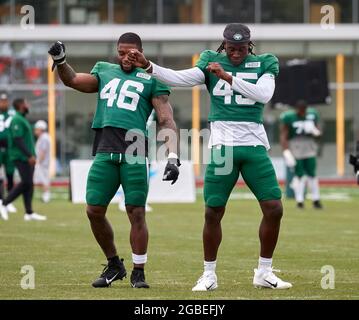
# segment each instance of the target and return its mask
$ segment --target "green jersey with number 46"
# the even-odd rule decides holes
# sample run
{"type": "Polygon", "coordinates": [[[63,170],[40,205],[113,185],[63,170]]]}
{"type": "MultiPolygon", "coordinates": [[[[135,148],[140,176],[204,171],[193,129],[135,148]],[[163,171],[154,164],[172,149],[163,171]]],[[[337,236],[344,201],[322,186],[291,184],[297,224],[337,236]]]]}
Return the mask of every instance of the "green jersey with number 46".
{"type": "Polygon", "coordinates": [[[170,94],[170,89],[166,86],[140,68],[136,68],[129,73],[124,72],[118,64],[113,64],[105,62],[97,62],[90,73],[97,77],[99,84],[97,107],[92,126],[93,129],[98,129],[108,127],[122,128],[127,130],[138,129],[146,134],[146,122],[153,109],[151,101],[153,97],[170,94]]]}
{"type": "Polygon", "coordinates": [[[228,58],[226,54],[220,53],[211,50],[207,50],[202,52],[196,66],[202,70],[205,76],[206,85],[211,97],[211,106],[209,116],[209,121],[241,121],[263,123],[263,112],[264,104],[245,97],[237,92],[233,91],[230,84],[224,80],[219,78],[214,74],[207,71],[206,68],[209,62],[219,62],[225,71],[235,77],[240,78],[251,83],[255,84],[260,77],[264,74],[270,74],[274,77],[278,75],[279,71],[279,65],[278,60],[273,54],[249,55],[244,59],[240,65],[234,66],[228,58]]]}

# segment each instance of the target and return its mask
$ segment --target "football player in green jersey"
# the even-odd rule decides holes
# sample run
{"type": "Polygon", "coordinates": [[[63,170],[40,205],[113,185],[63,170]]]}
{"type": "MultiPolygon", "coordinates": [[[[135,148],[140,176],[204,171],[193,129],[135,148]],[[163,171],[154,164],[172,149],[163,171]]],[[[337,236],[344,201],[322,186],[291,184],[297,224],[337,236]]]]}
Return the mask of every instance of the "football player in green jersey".
{"type": "MultiPolygon", "coordinates": [[[[92,127],[96,132],[93,150],[95,157],[88,176],[86,196],[87,206],[87,213],[93,233],[108,260],[108,264],[100,276],[92,285],[96,287],[108,287],[114,281],[126,277],[126,270],[123,263],[123,259],[119,258],[114,241],[114,235],[111,225],[105,216],[108,205],[121,184],[124,190],[127,213],[131,224],[130,239],[132,250],[133,269],[130,280],[133,288],[149,288],[145,280],[144,268],[147,258],[148,232],[145,219],[145,205],[148,191],[147,166],[146,160],[147,152],[146,122],[154,107],[158,118],[158,122],[161,129],[166,129],[176,136],[176,127],[173,117],[172,109],[168,99],[170,92],[169,88],[139,68],[135,68],[128,58],[129,50],[136,48],[142,52],[142,42],[139,36],[133,33],[124,33],[119,39],[117,45],[119,64],[112,64],[105,62],[97,62],[90,74],[86,73],[76,73],[66,61],[65,48],[64,44],[58,41],[49,50],[60,77],[64,84],[81,92],[91,93],[98,92],[98,101],[92,127]]],[[[177,139],[168,139],[166,144],[169,152],[168,160],[163,179],[175,183],[179,174],[179,160],[177,156],[177,139]]]]}
{"type": "Polygon", "coordinates": [[[215,270],[218,249],[222,238],[221,223],[227,201],[240,174],[254,194],[259,202],[263,215],[259,230],[259,235],[261,247],[258,268],[254,271],[253,286],[277,289],[286,289],[293,286],[274,275],[272,267],[272,257],[278,238],[282,213],[281,192],[272,163],[267,153],[269,145],[262,118],[264,104],[270,100],[274,92],[275,84],[274,79],[279,71],[278,60],[273,54],[254,55],[249,28],[243,24],[233,23],[226,26],[223,34],[224,39],[217,52],[209,50],[202,52],[199,60],[194,68],[178,71],[161,67],[146,59],[143,53],[134,50],[130,55],[131,61],[137,66],[142,67],[158,79],[171,86],[192,86],[205,84],[211,98],[209,118],[211,129],[210,145],[211,149],[211,163],[207,166],[204,183],[205,213],[205,220],[203,232],[204,256],[204,272],[192,290],[197,291],[204,291],[216,289],[218,285],[215,270]],[[224,157],[233,164],[233,169],[228,174],[218,174],[223,162],[215,160],[224,157]]]}
{"type": "Polygon", "coordinates": [[[294,171],[294,176],[290,186],[293,188],[298,208],[304,208],[304,201],[306,181],[308,178],[308,184],[312,193],[313,207],[317,209],[321,209],[319,183],[316,174],[316,159],[318,150],[317,139],[321,134],[318,126],[319,118],[318,112],[313,108],[308,108],[306,101],[298,100],[295,106],[295,110],[290,110],[285,112],[280,115],[281,124],[280,131],[280,139],[283,150],[283,155],[286,165],[294,171]]]}
{"type": "MultiPolygon", "coordinates": [[[[9,129],[13,116],[17,113],[11,108],[9,108],[9,98],[7,93],[2,93],[0,96],[0,166],[4,165],[7,182],[7,188],[8,194],[13,187],[13,180],[15,168],[14,162],[10,160],[9,153],[9,129]]],[[[6,211],[3,211],[4,216],[2,217],[7,220],[7,211],[12,213],[17,211],[13,204],[11,203],[7,205],[6,211]]],[[[0,177],[0,205],[2,205],[4,193],[4,181],[2,177],[0,177]]]]}

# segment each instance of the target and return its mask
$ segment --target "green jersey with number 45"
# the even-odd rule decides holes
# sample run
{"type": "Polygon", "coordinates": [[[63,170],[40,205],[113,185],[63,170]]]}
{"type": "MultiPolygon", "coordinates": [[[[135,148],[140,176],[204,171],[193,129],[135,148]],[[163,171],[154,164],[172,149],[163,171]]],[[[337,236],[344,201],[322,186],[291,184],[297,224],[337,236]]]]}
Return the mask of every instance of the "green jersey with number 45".
{"type": "Polygon", "coordinates": [[[285,112],[280,115],[280,119],[283,124],[287,125],[289,130],[288,135],[288,139],[292,139],[296,137],[308,135],[312,136],[312,131],[313,125],[317,125],[319,120],[319,115],[316,109],[312,108],[307,108],[305,117],[302,117],[297,114],[295,110],[290,110],[285,112]]]}
{"type": "Polygon", "coordinates": [[[97,62],[90,73],[97,77],[99,85],[97,107],[92,126],[93,129],[98,129],[108,127],[122,128],[127,130],[138,129],[146,134],[146,122],[153,109],[152,98],[157,96],[170,94],[170,89],[166,86],[140,68],[136,68],[129,73],[124,72],[118,64],[113,64],[105,62],[97,62]]]}
{"type": "Polygon", "coordinates": [[[196,66],[202,70],[205,76],[206,85],[211,97],[211,106],[209,116],[209,121],[241,121],[263,123],[263,112],[264,104],[242,96],[240,93],[233,91],[230,84],[224,80],[220,79],[214,74],[207,71],[206,68],[209,62],[219,62],[225,71],[235,77],[240,78],[251,83],[255,84],[262,75],[267,73],[273,75],[273,77],[277,76],[279,72],[279,65],[278,60],[274,55],[270,54],[254,55],[250,54],[244,59],[240,65],[234,66],[228,58],[226,54],[220,53],[211,50],[207,50],[202,52],[196,66]]]}

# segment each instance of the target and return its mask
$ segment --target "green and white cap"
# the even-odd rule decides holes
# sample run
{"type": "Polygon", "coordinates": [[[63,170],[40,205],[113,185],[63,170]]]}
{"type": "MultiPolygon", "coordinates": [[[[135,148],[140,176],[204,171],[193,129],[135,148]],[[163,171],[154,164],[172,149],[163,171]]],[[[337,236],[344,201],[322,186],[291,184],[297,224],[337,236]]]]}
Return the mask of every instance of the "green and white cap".
{"type": "Polygon", "coordinates": [[[232,23],[227,25],[223,33],[223,36],[226,41],[233,43],[242,43],[249,42],[250,40],[250,31],[248,27],[246,25],[238,23],[232,23]]]}

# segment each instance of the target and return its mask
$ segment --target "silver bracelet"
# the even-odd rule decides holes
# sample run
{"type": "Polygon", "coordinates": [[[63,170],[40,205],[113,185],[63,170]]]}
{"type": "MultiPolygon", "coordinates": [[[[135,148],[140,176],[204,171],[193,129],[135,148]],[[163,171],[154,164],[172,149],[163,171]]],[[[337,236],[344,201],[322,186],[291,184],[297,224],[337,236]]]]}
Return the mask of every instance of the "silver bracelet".
{"type": "Polygon", "coordinates": [[[148,61],[149,65],[149,66],[144,69],[146,72],[152,67],[152,65],[150,61],[148,61]]]}

